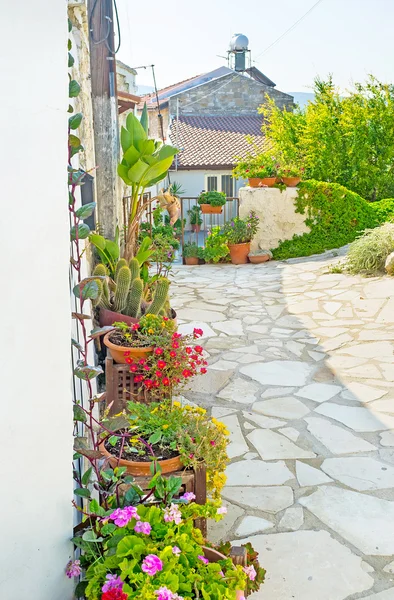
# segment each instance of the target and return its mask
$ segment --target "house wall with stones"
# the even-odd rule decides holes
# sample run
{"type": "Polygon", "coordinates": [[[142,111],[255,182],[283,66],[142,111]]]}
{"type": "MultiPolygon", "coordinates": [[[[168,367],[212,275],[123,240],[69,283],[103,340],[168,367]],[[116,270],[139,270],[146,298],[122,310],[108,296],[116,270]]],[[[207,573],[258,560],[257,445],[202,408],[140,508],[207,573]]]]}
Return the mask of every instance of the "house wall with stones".
{"type": "Polygon", "coordinates": [[[266,94],[275,100],[278,107],[291,109],[293,105],[293,97],[276,89],[257,82],[241,74],[235,72],[226,76],[185,91],[169,99],[169,113],[174,117],[177,113],[177,108],[180,115],[224,115],[228,114],[232,116],[251,114],[256,114],[257,108],[266,101],[266,94]]]}

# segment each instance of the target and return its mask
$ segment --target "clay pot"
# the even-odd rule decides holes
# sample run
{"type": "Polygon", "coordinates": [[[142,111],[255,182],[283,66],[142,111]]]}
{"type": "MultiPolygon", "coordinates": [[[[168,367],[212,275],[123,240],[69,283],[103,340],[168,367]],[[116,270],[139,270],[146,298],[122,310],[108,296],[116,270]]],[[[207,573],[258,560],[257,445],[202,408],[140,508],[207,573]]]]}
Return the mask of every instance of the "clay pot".
{"type": "Polygon", "coordinates": [[[221,214],[223,209],[223,207],[221,206],[212,206],[209,204],[202,204],[200,205],[201,209],[201,212],[204,214],[221,214]]]}
{"type": "Polygon", "coordinates": [[[185,264],[188,265],[198,265],[199,263],[199,261],[198,257],[186,257],[185,260],[185,264]]]}
{"type": "Polygon", "coordinates": [[[249,261],[254,264],[258,264],[263,263],[270,260],[270,258],[271,258],[269,254],[260,254],[256,255],[248,255],[249,261]]]}
{"type": "Polygon", "coordinates": [[[301,179],[301,177],[282,177],[282,180],[284,184],[288,187],[295,187],[300,183],[301,179]]]}
{"type": "Polygon", "coordinates": [[[99,317],[99,322],[101,327],[106,326],[112,326],[114,322],[124,322],[130,326],[138,322],[138,319],[123,314],[118,312],[112,311],[108,309],[100,308],[99,317]]]}
{"type": "Polygon", "coordinates": [[[268,186],[266,187],[273,187],[277,181],[277,177],[268,177],[264,178],[251,178],[247,181],[249,182],[249,186],[255,188],[268,186]]]}
{"type": "Polygon", "coordinates": [[[196,224],[194,224],[190,227],[192,227],[192,231],[196,233],[199,233],[201,229],[201,226],[196,224]]]}
{"type": "Polygon", "coordinates": [[[134,348],[125,346],[120,346],[112,343],[109,338],[112,332],[108,332],[104,337],[104,344],[109,348],[111,355],[115,362],[122,364],[127,364],[126,358],[124,354],[125,352],[129,352],[129,357],[136,359],[147,358],[153,351],[153,347],[138,347],[134,348]]]}
{"type": "MultiPolygon", "coordinates": [[[[100,446],[100,452],[107,457],[112,468],[119,466],[126,467],[128,474],[136,476],[151,476],[150,468],[151,462],[134,461],[123,459],[118,460],[118,458],[107,451],[103,442],[100,446]]],[[[180,456],[176,456],[176,457],[158,462],[161,468],[162,475],[163,474],[171,473],[183,469],[180,456]]]]}
{"type": "Polygon", "coordinates": [[[246,264],[248,261],[248,255],[250,251],[250,242],[246,243],[236,244],[228,244],[231,260],[232,264],[246,264]]]}
{"type": "MultiPolygon", "coordinates": [[[[205,547],[203,547],[204,557],[213,563],[218,562],[222,560],[225,560],[229,557],[227,557],[221,553],[211,548],[205,547]]],[[[241,600],[244,596],[244,592],[240,590],[239,590],[237,591],[236,592],[236,600],[241,600]]]]}

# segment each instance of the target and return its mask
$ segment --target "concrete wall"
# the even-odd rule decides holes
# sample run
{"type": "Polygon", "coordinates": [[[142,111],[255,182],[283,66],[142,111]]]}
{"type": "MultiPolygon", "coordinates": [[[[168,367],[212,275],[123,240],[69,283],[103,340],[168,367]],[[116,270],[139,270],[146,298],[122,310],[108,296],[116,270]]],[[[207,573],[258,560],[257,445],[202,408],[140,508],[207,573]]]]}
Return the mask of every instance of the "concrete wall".
{"type": "MultiPolygon", "coordinates": [[[[197,196],[204,190],[206,189],[205,176],[208,175],[227,174],[231,174],[231,171],[188,170],[182,169],[177,171],[170,171],[171,182],[175,181],[182,184],[182,185],[185,190],[184,196],[192,197],[197,196]]],[[[240,188],[244,185],[244,182],[240,180],[234,180],[234,195],[237,196],[240,188]]]]}
{"type": "Polygon", "coordinates": [[[294,234],[302,234],[311,231],[304,223],[306,216],[295,212],[295,200],[297,197],[297,188],[288,188],[282,192],[278,189],[274,188],[254,188],[246,187],[241,189],[239,193],[240,203],[240,217],[243,218],[247,217],[251,210],[255,211],[260,220],[260,224],[258,232],[252,243],[252,251],[259,249],[272,249],[277,247],[280,241],[291,239],[294,234]]]}
{"type": "Polygon", "coordinates": [[[241,74],[234,73],[186,91],[171,98],[169,102],[170,115],[176,115],[177,107],[177,97],[179,101],[179,115],[245,115],[256,114],[258,106],[265,102],[265,94],[271,96],[280,108],[293,106],[293,97],[273,88],[257,82],[241,74]]]}
{"type": "Polygon", "coordinates": [[[64,0],[37,0],[33,2],[9,2],[2,15],[2,35],[0,45],[0,69],[4,93],[0,97],[0,126],[2,134],[0,157],[4,224],[1,237],[2,278],[5,289],[2,295],[2,342],[0,346],[1,377],[0,382],[2,433],[2,451],[0,513],[0,598],[7,600],[71,600],[73,584],[65,577],[64,568],[73,550],[68,538],[72,535],[72,417],[70,351],[70,300],[68,282],[69,260],[69,223],[66,186],[68,95],[67,59],[67,12],[64,0]]]}

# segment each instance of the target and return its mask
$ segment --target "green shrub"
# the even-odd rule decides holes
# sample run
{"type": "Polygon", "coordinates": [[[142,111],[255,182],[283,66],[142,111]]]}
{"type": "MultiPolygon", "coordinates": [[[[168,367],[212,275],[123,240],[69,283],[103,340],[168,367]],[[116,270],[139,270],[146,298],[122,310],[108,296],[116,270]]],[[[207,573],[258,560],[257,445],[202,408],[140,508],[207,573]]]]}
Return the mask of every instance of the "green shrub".
{"type": "Polygon", "coordinates": [[[345,262],[345,269],[352,274],[375,275],[385,272],[385,262],[388,255],[394,251],[394,223],[385,223],[385,224],[372,230],[368,230],[351,244],[345,262]]]}
{"type": "Polygon", "coordinates": [[[382,224],[386,222],[394,222],[394,198],[388,198],[372,203],[371,205],[375,212],[379,224],[382,224]]]}
{"type": "Polygon", "coordinates": [[[298,196],[295,202],[297,212],[306,215],[305,224],[310,228],[310,232],[300,235],[295,235],[292,239],[281,242],[277,248],[272,250],[274,259],[283,259],[306,256],[321,253],[327,250],[340,247],[355,240],[359,233],[368,228],[372,228],[380,223],[374,205],[366,201],[357,194],[348,190],[341,185],[310,180],[300,184],[298,190],[298,196]]]}
{"type": "Polygon", "coordinates": [[[208,235],[206,239],[205,246],[203,253],[203,257],[206,262],[212,262],[216,263],[221,262],[228,262],[230,259],[229,250],[227,244],[226,236],[223,234],[220,225],[212,228],[208,235]]]}
{"type": "Polygon", "coordinates": [[[202,192],[198,199],[198,205],[204,204],[208,204],[215,207],[222,206],[226,204],[226,196],[225,192],[210,191],[208,192],[202,192]]]}

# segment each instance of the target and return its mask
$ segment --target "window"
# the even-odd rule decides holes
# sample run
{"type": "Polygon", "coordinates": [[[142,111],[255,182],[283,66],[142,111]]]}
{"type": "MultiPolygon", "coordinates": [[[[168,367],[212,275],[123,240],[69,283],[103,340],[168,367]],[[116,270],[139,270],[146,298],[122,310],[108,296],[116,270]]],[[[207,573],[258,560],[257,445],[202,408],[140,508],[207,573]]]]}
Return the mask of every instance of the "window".
{"type": "Polygon", "coordinates": [[[227,197],[234,197],[234,180],[231,174],[220,174],[216,175],[206,175],[205,180],[205,191],[214,191],[225,192],[227,197]]]}

